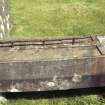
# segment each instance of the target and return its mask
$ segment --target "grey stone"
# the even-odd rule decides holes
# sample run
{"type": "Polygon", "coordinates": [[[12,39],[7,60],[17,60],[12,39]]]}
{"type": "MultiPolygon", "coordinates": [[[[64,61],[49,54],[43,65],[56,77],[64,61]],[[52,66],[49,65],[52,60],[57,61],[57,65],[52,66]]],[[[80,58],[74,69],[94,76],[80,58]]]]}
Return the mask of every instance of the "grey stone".
{"type": "Polygon", "coordinates": [[[9,20],[10,17],[8,11],[8,5],[7,0],[0,0],[0,37],[1,39],[7,37],[9,35],[10,27],[10,20],[9,22],[10,18],[9,20]]]}

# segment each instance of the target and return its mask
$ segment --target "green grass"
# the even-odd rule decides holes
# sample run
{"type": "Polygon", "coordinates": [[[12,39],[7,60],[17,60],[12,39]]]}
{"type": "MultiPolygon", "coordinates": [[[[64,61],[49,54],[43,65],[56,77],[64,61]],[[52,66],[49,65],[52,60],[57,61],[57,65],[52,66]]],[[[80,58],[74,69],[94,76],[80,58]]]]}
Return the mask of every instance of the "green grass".
{"type": "Polygon", "coordinates": [[[105,34],[105,0],[10,0],[10,12],[12,19],[11,19],[13,26],[11,33],[11,36],[16,37],[32,37],[55,36],[61,36],[78,35],[97,34],[105,34]]]}
{"type": "MultiPolygon", "coordinates": [[[[12,26],[13,26],[11,33],[10,33],[12,37],[37,37],[52,36],[50,37],[57,36],[62,36],[77,35],[81,35],[94,34],[92,35],[99,34],[105,34],[105,0],[10,0],[10,10],[12,26]]],[[[7,103],[1,103],[0,105],[105,105],[105,99],[101,96],[97,96],[91,95],[93,96],[81,96],[65,98],[55,99],[50,99],[30,100],[22,99],[16,100],[8,100],[7,103]]]]}
{"type": "Polygon", "coordinates": [[[95,95],[92,95],[88,96],[82,96],[78,97],[80,96],[76,97],[63,98],[51,99],[45,99],[31,100],[20,99],[18,100],[10,100],[6,102],[8,103],[1,103],[0,105],[105,105],[105,99],[100,96],[95,95]]]}

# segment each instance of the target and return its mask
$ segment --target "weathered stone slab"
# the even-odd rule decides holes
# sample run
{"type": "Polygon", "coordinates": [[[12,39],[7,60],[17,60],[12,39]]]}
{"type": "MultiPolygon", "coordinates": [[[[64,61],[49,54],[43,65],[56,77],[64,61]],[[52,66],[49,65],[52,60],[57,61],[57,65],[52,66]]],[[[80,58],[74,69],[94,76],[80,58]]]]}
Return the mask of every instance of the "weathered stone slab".
{"type": "Polygon", "coordinates": [[[9,22],[10,18],[9,20],[10,17],[8,11],[8,5],[7,1],[9,0],[0,0],[0,38],[2,38],[7,37],[7,35],[9,34],[10,28],[10,24],[9,22]]]}
{"type": "MultiPolygon", "coordinates": [[[[44,44],[39,45],[39,43],[35,44],[34,40],[29,41],[18,41],[0,41],[0,88],[0,92],[16,92],[37,91],[43,91],[60,90],[75,89],[82,88],[101,87],[105,86],[105,55],[102,55],[97,47],[97,45],[94,45],[95,42],[91,37],[87,39],[88,40],[79,38],[75,39],[75,43],[74,44],[74,39],[71,39],[71,41],[65,40],[64,38],[64,41],[60,39],[61,43],[62,41],[64,43],[57,44],[53,43],[56,41],[52,40],[48,45],[47,40],[43,40],[44,44]],[[4,44],[8,44],[5,47],[4,44]]],[[[101,42],[99,42],[98,40],[96,44],[101,42]]]]}

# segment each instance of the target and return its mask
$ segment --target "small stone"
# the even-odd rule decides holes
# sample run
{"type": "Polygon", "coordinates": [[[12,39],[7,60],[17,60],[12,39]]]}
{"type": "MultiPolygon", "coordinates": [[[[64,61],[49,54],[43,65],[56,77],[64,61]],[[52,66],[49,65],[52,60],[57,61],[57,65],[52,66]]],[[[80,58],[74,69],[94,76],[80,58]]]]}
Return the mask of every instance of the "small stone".
{"type": "Polygon", "coordinates": [[[75,83],[77,83],[81,81],[82,77],[82,76],[75,73],[74,74],[72,78],[72,81],[75,83]]]}
{"type": "Polygon", "coordinates": [[[53,82],[49,82],[48,81],[47,86],[52,87],[56,86],[55,85],[55,83],[53,82]]]}
{"type": "Polygon", "coordinates": [[[15,89],[11,89],[10,92],[19,92],[19,90],[14,88],[15,89]]]}
{"type": "Polygon", "coordinates": [[[37,89],[37,91],[41,91],[41,89],[37,89]]]}

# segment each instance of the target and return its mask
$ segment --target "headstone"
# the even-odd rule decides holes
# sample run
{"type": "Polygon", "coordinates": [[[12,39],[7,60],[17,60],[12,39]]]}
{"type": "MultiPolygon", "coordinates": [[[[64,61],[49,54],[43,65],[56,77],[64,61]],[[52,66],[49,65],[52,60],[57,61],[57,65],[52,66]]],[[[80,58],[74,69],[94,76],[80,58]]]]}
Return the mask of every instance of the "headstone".
{"type": "Polygon", "coordinates": [[[8,11],[8,5],[7,0],[0,0],[0,37],[1,39],[7,37],[9,33],[10,27],[9,20],[9,16],[10,18],[8,11]]]}

